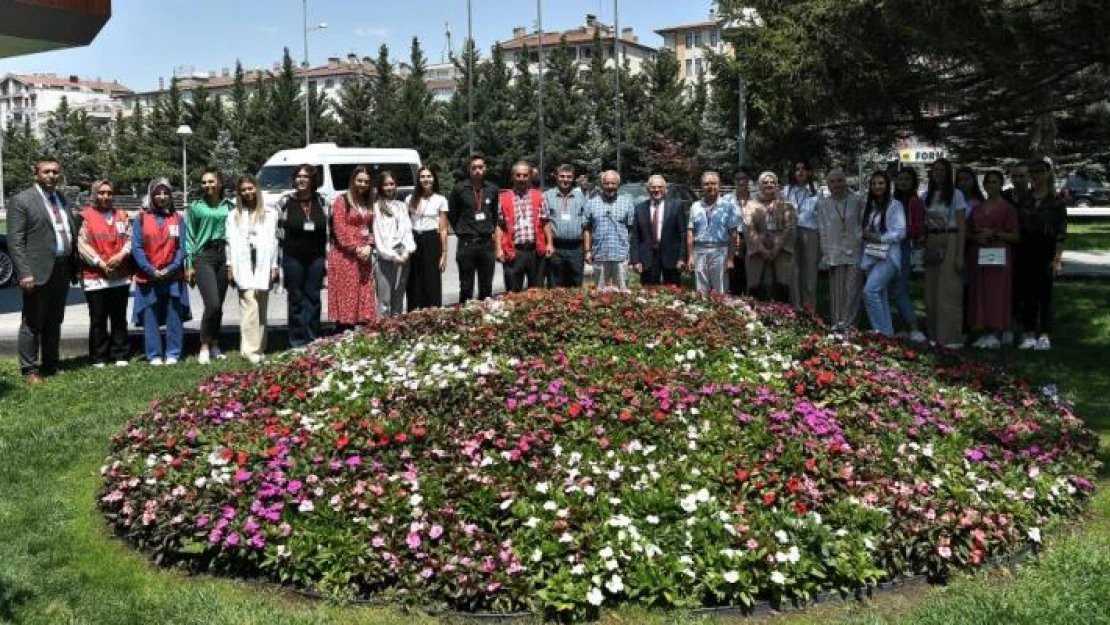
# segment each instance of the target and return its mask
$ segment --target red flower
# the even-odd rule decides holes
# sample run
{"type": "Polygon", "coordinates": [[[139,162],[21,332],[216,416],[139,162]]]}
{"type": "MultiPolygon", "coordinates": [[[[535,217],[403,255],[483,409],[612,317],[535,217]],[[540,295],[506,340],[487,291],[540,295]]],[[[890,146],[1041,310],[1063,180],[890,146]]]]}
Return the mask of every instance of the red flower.
{"type": "Polygon", "coordinates": [[[247,463],[248,459],[248,454],[244,451],[239,451],[236,455],[236,463],[239,465],[243,465],[247,463]]]}
{"type": "Polygon", "coordinates": [[[749,479],[750,473],[747,469],[742,468],[738,468],[735,472],[735,476],[737,480],[741,482],[745,482],[749,479]]]}
{"type": "Polygon", "coordinates": [[[569,406],[568,412],[571,417],[576,417],[580,414],[581,410],[581,406],[576,403],[569,406]]]}
{"type": "Polygon", "coordinates": [[[426,434],[426,428],[422,426],[417,426],[412,429],[413,435],[418,438],[423,438],[426,434]]]}
{"type": "Polygon", "coordinates": [[[408,438],[407,434],[403,432],[398,432],[393,436],[393,440],[398,443],[402,444],[407,442],[408,438]]]}
{"type": "Polygon", "coordinates": [[[776,495],[773,491],[769,491],[763,494],[762,499],[764,505],[769,506],[773,505],[776,499],[776,495]]]}
{"type": "Polygon", "coordinates": [[[349,444],[349,438],[345,433],[339,436],[336,442],[336,449],[342,449],[346,448],[349,444]]]}
{"type": "Polygon", "coordinates": [[[806,470],[810,472],[817,472],[817,462],[815,458],[807,458],[804,464],[806,470]]]}
{"type": "Polygon", "coordinates": [[[654,420],[658,422],[664,421],[666,417],[665,413],[661,410],[656,410],[653,416],[654,420]]]}
{"type": "Polygon", "coordinates": [[[804,515],[808,513],[808,509],[805,503],[799,501],[794,503],[794,511],[799,515],[804,515]]]}
{"type": "Polygon", "coordinates": [[[627,423],[633,419],[633,415],[630,409],[625,408],[621,410],[619,416],[619,421],[627,423]]]}
{"type": "Polygon", "coordinates": [[[796,477],[791,477],[788,481],[786,485],[787,489],[791,494],[795,494],[801,490],[802,486],[800,480],[796,477]]]}
{"type": "Polygon", "coordinates": [[[802,395],[804,394],[806,390],[806,386],[804,384],[798,383],[800,384],[795,385],[794,389],[796,394],[798,395],[802,395]]]}
{"type": "Polygon", "coordinates": [[[835,379],[835,374],[831,372],[827,371],[821,371],[817,377],[817,382],[820,386],[824,386],[832,383],[835,379]]]}

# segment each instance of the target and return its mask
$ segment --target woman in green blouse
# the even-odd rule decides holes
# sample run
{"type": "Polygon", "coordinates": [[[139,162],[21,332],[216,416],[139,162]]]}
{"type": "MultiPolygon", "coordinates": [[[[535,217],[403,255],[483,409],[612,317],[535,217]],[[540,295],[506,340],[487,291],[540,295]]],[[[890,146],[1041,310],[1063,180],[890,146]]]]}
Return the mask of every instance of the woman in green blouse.
{"type": "Polygon", "coordinates": [[[187,230],[186,277],[189,283],[199,288],[204,306],[200,330],[200,350],[197,361],[205,365],[212,359],[225,359],[218,346],[218,339],[222,321],[222,308],[228,287],[227,262],[225,248],[225,224],[232,205],[223,195],[223,185],[220,172],[209,168],[202,176],[201,183],[203,197],[191,203],[186,212],[187,230]]]}

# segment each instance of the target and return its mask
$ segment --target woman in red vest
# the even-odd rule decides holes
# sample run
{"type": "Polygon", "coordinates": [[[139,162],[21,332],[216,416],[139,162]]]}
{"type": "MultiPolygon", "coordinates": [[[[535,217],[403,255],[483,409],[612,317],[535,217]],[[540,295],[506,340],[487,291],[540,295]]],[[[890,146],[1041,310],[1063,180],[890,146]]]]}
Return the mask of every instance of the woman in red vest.
{"type": "Polygon", "coordinates": [[[172,198],[172,189],[167,178],[157,178],[149,184],[146,209],[132,220],[135,289],[133,315],[134,322],[144,328],[144,342],[146,357],[149,363],[155,366],[176,364],[182,356],[183,344],[183,324],[190,319],[188,287],[184,277],[186,228],[185,221],[175,209],[172,198]],[[164,325],[166,329],[166,342],[164,350],[159,327],[164,325]]]}
{"type": "Polygon", "coordinates": [[[102,368],[112,361],[118,366],[126,366],[128,362],[127,306],[132,273],[131,262],[131,229],[127,213],[113,207],[114,190],[111,182],[102,179],[91,186],[91,204],[82,210],[77,246],[81,261],[80,277],[88,305],[90,318],[89,351],[94,367],[102,368]],[[107,331],[110,320],[111,334],[107,331]]]}
{"type": "Polygon", "coordinates": [[[328,314],[341,332],[358,325],[375,322],[377,315],[377,302],[375,293],[372,226],[373,218],[373,185],[369,168],[360,165],[354,169],[348,183],[347,191],[337,196],[332,207],[332,223],[333,242],[327,258],[328,294],[328,314]]]}

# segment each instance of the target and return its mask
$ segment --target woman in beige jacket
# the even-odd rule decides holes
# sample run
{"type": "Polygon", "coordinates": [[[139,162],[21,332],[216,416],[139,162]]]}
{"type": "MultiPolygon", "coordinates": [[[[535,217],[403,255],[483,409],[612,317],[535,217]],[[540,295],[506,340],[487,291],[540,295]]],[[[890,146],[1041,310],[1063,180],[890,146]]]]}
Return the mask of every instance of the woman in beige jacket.
{"type": "Polygon", "coordinates": [[[772,172],[765,172],[758,177],[758,195],[747,202],[743,210],[744,229],[747,248],[746,272],[749,283],[749,292],[756,296],[763,288],[766,280],[765,271],[770,271],[770,299],[782,302],[797,304],[796,276],[794,257],[797,217],[795,207],[790,202],[780,198],[778,177],[772,172]]]}

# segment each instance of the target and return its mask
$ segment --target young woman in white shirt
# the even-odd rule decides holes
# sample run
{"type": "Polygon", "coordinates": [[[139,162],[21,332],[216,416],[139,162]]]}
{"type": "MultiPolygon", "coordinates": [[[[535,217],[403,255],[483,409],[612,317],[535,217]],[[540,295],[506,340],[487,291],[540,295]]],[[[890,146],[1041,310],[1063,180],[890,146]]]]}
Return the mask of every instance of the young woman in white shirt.
{"type": "Polygon", "coordinates": [[[398,315],[404,312],[404,302],[410,258],[416,249],[410,217],[406,205],[395,198],[397,184],[391,172],[383,171],[378,175],[376,187],[377,199],[374,205],[373,228],[376,254],[375,273],[379,318],[398,315]]]}
{"type": "Polygon", "coordinates": [[[411,259],[407,287],[407,311],[412,311],[425,308],[442,306],[442,289],[441,274],[445,270],[448,241],[448,203],[446,198],[440,194],[438,177],[430,168],[422,167],[418,172],[416,187],[408,201],[416,249],[411,259]]]}
{"type": "Polygon", "coordinates": [[[816,306],[816,297],[818,269],[821,258],[819,223],[817,208],[819,196],[814,180],[814,173],[808,161],[803,159],[795,162],[792,174],[792,183],[784,190],[784,198],[795,206],[797,214],[797,224],[794,257],[797,273],[796,305],[804,309],[814,310],[816,306]]]}
{"type": "Polygon", "coordinates": [[[235,205],[226,218],[226,258],[229,282],[238,292],[240,310],[241,354],[255,365],[262,360],[266,347],[267,308],[269,291],[278,279],[277,211],[266,208],[254,176],[244,175],[237,180],[235,205]]]}
{"type": "Polygon", "coordinates": [[[901,263],[909,260],[901,257],[901,244],[906,232],[905,210],[900,202],[892,198],[892,184],[889,175],[883,171],[876,171],[870,178],[868,195],[862,219],[864,251],[859,266],[866,276],[863,291],[863,302],[872,330],[888,337],[893,337],[894,332],[889,299],[889,288],[900,270],[901,263]]]}

